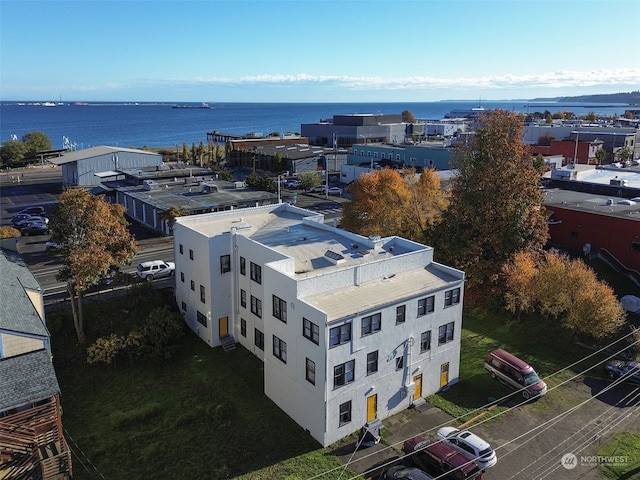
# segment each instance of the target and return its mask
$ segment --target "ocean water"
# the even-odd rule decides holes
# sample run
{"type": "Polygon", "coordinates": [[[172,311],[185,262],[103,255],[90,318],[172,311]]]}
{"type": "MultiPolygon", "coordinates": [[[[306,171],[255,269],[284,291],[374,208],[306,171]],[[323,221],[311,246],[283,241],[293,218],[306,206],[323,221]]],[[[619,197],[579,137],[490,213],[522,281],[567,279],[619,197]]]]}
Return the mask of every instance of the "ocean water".
{"type": "Polygon", "coordinates": [[[341,114],[398,114],[405,110],[411,111],[417,119],[435,120],[444,118],[447,113],[455,109],[469,109],[480,105],[486,109],[498,108],[525,113],[569,110],[580,116],[592,112],[602,115],[622,115],[628,107],[624,105],[564,103],[533,103],[526,100],[508,101],[450,101],[413,103],[212,103],[210,109],[174,109],[172,103],[90,103],[79,105],[72,103],[57,104],[53,106],[31,105],[27,102],[3,102],[0,106],[0,143],[10,140],[14,134],[18,139],[31,131],[41,131],[51,139],[54,148],[63,148],[64,136],[79,149],[102,145],[139,148],[144,147],[182,147],[183,142],[198,145],[200,141],[206,142],[206,134],[215,130],[225,133],[237,134],[258,133],[265,135],[274,132],[300,132],[301,124],[312,123],[341,114]]]}

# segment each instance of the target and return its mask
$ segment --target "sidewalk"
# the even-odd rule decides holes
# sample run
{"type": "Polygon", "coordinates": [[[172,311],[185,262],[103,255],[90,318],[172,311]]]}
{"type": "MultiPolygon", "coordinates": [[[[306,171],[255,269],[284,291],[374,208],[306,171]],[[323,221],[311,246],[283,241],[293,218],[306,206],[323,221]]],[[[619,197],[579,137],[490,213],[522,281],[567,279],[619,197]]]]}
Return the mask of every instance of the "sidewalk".
{"type": "Polygon", "coordinates": [[[343,464],[348,464],[349,469],[360,474],[364,474],[364,478],[379,479],[384,471],[394,464],[402,454],[401,450],[404,440],[420,434],[433,439],[438,428],[449,424],[455,419],[438,408],[426,403],[416,408],[411,408],[382,421],[384,428],[381,434],[387,444],[379,443],[371,447],[360,448],[354,455],[356,442],[349,443],[332,452],[339,457],[343,464]]]}

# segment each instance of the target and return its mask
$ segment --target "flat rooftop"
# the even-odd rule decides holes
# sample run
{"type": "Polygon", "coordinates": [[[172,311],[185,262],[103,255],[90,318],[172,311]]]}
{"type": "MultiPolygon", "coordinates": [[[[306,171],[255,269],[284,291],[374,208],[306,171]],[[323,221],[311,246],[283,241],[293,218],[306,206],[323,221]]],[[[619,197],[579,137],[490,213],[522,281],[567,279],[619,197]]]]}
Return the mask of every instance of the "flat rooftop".
{"type": "Polygon", "coordinates": [[[372,240],[323,223],[325,216],[287,204],[280,204],[239,210],[179,218],[177,222],[208,236],[212,236],[235,229],[240,234],[294,259],[296,276],[302,278],[380,259],[389,258],[413,251],[432,248],[396,237],[372,240]]]}
{"type": "Polygon", "coordinates": [[[631,199],[627,199],[613,196],[609,196],[555,188],[543,189],[545,199],[544,205],[561,207],[562,208],[606,215],[624,218],[630,218],[640,222],[640,197],[635,197],[631,199]]]}

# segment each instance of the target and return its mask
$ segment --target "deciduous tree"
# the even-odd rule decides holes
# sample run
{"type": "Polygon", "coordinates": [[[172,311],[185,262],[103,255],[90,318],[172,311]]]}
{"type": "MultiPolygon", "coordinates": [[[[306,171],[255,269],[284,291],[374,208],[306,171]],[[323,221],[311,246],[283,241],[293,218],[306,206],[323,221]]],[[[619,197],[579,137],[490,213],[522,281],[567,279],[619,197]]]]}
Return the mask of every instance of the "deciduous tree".
{"type": "Polygon", "coordinates": [[[415,123],[416,119],[412,112],[408,110],[404,110],[401,114],[402,118],[402,121],[406,123],[415,123]]]}
{"type": "Polygon", "coordinates": [[[536,168],[521,137],[522,119],[514,113],[498,110],[485,113],[481,118],[475,135],[455,152],[454,165],[459,171],[453,182],[449,207],[443,221],[435,232],[435,255],[445,262],[465,271],[471,286],[495,280],[505,262],[517,251],[541,251],[548,238],[548,229],[542,207],[543,197],[540,188],[540,173],[536,168]]]}
{"type": "Polygon", "coordinates": [[[47,135],[40,131],[34,131],[28,133],[23,136],[22,140],[26,150],[26,155],[30,155],[41,151],[52,150],[52,145],[51,141],[47,135]]]}
{"type": "Polygon", "coordinates": [[[187,211],[183,210],[176,206],[172,206],[158,214],[158,219],[167,221],[168,229],[173,231],[173,227],[177,218],[181,216],[185,216],[189,214],[187,211]]]}
{"type": "Polygon", "coordinates": [[[67,248],[60,250],[64,264],[57,276],[58,280],[66,281],[71,303],[75,327],[79,343],[83,344],[86,340],[83,313],[83,293],[89,288],[124,264],[129,263],[137,251],[137,244],[126,228],[127,223],[124,217],[125,207],[105,202],[103,197],[91,195],[83,190],[66,190],[60,197],[60,201],[52,216],[51,241],[67,244],[67,248]]]}
{"type": "Polygon", "coordinates": [[[566,255],[552,251],[545,252],[543,256],[536,256],[531,252],[518,252],[503,268],[505,284],[505,305],[509,311],[517,313],[535,310],[549,320],[556,320],[576,337],[597,341],[608,337],[618,331],[624,323],[625,314],[611,287],[597,279],[596,273],[580,259],[572,259],[566,255]]]}

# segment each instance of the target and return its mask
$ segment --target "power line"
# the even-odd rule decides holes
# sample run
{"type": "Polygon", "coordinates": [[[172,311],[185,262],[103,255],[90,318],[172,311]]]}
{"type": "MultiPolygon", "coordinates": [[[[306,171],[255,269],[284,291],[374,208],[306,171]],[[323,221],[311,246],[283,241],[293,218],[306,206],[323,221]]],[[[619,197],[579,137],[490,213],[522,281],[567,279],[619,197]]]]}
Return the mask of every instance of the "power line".
{"type": "MultiPolygon", "coordinates": [[[[483,411],[491,405],[498,404],[518,392],[524,391],[524,388],[502,397],[446,422],[416,435],[423,435],[478,412],[483,411]]],[[[603,347],[567,366],[543,378],[546,380],[553,377],[566,370],[610,348],[614,345],[626,339],[635,333],[633,331],[627,334],[603,347]]],[[[596,367],[603,362],[600,362],[582,371],[548,390],[551,391],[571,381],[596,367]]],[[[479,425],[504,414],[528,402],[529,398],[510,407],[490,418],[478,422],[475,426],[479,425]]],[[[316,479],[340,469],[345,469],[352,463],[353,454],[349,461],[343,466],[334,468],[308,478],[310,480],[316,479]]],[[[403,443],[408,439],[404,439],[387,447],[355,460],[355,462],[364,460],[385,450],[391,449],[403,443]]],[[[640,342],[639,339],[621,349],[615,352],[604,360],[605,361],[616,356],[640,342]]],[[[505,444],[496,448],[501,448],[526,435],[536,430],[537,427],[505,444]]],[[[398,460],[394,459],[382,465],[377,465],[376,469],[387,466],[398,460]]],[[[432,443],[441,442],[438,440],[432,443]]],[[[400,457],[405,458],[410,455],[400,457]]]]}
{"type": "MultiPolygon", "coordinates": [[[[71,436],[67,430],[63,428],[64,434],[65,432],[65,437],[71,440],[77,449],[82,455],[87,462],[101,478],[106,480],[104,476],[100,473],[96,467],[85,454],[81,449],[74,439],[71,436]]],[[[84,464],[78,455],[76,454],[81,463],[89,473],[91,473],[88,469],[84,464]]]]}

